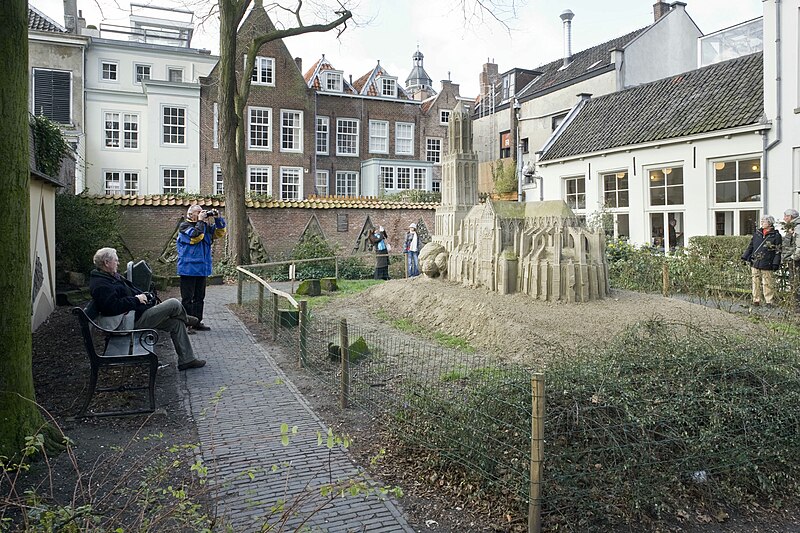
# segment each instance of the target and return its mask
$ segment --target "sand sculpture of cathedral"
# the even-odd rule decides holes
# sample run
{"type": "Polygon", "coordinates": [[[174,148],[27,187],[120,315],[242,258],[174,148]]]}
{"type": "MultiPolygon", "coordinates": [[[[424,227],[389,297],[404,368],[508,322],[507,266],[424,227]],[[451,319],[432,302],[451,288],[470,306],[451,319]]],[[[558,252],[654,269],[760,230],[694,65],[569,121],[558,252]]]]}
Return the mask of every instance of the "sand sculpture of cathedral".
{"type": "Polygon", "coordinates": [[[538,202],[478,201],[477,186],[477,156],[472,149],[471,119],[460,102],[451,114],[448,133],[450,150],[442,165],[442,204],[436,211],[436,231],[432,241],[420,253],[421,270],[428,277],[441,277],[475,287],[484,287],[502,294],[523,293],[541,300],[573,302],[583,302],[602,298],[608,294],[608,269],[605,257],[605,239],[602,232],[590,230],[562,200],[538,202]]]}

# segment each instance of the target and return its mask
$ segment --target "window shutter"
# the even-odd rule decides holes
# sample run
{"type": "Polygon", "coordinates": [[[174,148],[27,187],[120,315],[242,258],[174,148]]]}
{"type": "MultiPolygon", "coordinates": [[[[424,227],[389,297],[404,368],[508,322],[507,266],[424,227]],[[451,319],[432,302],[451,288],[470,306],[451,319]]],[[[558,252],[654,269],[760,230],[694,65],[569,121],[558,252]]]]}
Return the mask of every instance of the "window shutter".
{"type": "Polygon", "coordinates": [[[71,124],[71,80],[70,72],[34,69],[34,107],[33,111],[35,115],[42,115],[58,123],[71,124]]]}

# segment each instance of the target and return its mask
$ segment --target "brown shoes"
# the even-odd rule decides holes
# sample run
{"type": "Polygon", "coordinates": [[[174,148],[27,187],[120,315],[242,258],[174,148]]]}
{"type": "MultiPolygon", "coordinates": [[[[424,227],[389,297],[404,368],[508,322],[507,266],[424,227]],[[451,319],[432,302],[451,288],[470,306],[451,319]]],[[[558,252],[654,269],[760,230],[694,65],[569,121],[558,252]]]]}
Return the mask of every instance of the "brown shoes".
{"type": "Polygon", "coordinates": [[[195,327],[195,328],[200,324],[200,320],[196,317],[191,315],[187,315],[186,324],[190,327],[195,327]]]}
{"type": "Polygon", "coordinates": [[[178,367],[179,371],[182,371],[190,369],[205,367],[206,361],[201,359],[195,359],[185,364],[179,364],[178,367]]]}

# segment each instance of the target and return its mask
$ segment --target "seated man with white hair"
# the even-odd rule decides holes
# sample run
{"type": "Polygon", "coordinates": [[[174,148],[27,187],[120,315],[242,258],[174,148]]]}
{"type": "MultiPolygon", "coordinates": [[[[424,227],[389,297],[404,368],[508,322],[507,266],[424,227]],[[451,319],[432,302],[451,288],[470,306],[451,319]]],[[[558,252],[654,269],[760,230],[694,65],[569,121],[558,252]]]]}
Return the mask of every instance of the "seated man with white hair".
{"type": "Polygon", "coordinates": [[[95,252],[93,260],[96,268],[90,273],[89,289],[95,305],[103,320],[100,326],[116,330],[130,312],[134,313],[133,327],[137,329],[153,328],[169,332],[178,356],[178,370],[184,370],[203,367],[206,361],[196,358],[187,333],[187,325],[197,325],[198,319],[187,314],[181,302],[173,297],[159,304],[149,300],[148,296],[117,272],[119,261],[115,248],[104,247],[95,252]]]}

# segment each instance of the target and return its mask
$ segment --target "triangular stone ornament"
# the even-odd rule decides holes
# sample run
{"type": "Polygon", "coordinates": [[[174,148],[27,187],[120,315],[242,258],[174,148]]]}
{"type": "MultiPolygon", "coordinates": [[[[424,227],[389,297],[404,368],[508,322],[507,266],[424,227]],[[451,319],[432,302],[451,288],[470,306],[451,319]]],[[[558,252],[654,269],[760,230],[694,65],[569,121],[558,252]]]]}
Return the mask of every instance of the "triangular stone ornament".
{"type": "Polygon", "coordinates": [[[316,214],[312,214],[308,221],[304,230],[300,237],[299,242],[301,242],[305,239],[313,235],[318,235],[321,239],[326,240],[325,235],[320,224],[316,214]]]}
{"type": "Polygon", "coordinates": [[[358,237],[353,249],[353,254],[359,253],[368,252],[372,250],[369,242],[368,237],[373,227],[373,224],[369,216],[367,216],[358,237]]]}
{"type": "Polygon", "coordinates": [[[166,242],[158,259],[161,263],[170,264],[177,261],[177,248],[176,244],[179,228],[181,223],[184,219],[184,217],[180,217],[177,221],[171,236],[166,242]]]}

